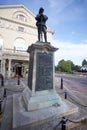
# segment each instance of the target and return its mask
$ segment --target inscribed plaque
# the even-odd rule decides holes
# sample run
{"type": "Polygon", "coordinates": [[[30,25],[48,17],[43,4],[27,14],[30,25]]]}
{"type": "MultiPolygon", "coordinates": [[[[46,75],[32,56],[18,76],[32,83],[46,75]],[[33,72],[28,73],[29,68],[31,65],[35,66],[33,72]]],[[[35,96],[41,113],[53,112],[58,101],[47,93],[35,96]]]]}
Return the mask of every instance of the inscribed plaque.
{"type": "Polygon", "coordinates": [[[36,88],[35,86],[36,91],[44,90],[48,90],[53,88],[53,53],[49,53],[43,52],[45,53],[39,52],[37,52],[36,63],[36,88]]]}

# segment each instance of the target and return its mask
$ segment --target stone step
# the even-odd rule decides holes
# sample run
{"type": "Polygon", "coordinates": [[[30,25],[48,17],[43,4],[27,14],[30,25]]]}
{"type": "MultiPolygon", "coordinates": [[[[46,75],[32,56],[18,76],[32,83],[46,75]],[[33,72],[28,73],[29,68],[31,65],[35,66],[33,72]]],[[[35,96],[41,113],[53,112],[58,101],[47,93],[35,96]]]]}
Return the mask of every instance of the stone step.
{"type": "Polygon", "coordinates": [[[73,114],[78,112],[78,107],[75,105],[66,100],[62,101],[61,105],[59,106],[55,106],[47,107],[45,108],[32,111],[27,111],[26,108],[25,108],[20,96],[16,94],[16,95],[13,96],[13,130],[19,130],[18,128],[22,129],[23,130],[29,130],[33,125],[33,127],[38,126],[41,124],[46,123],[52,120],[55,120],[64,116],[72,115],[73,114]]]}

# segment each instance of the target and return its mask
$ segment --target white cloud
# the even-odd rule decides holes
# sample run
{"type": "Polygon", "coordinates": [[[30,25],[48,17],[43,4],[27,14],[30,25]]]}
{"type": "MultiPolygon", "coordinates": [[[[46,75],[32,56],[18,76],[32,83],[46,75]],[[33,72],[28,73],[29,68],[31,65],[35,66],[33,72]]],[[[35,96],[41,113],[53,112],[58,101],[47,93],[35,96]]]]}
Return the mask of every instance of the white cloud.
{"type": "Polygon", "coordinates": [[[73,0],[48,0],[50,6],[56,14],[56,11],[58,13],[62,12],[65,8],[71,4],[73,0]]]}
{"type": "Polygon", "coordinates": [[[84,6],[81,6],[79,9],[79,4],[80,4],[78,0],[78,5],[76,5],[76,1],[74,0],[48,0],[50,9],[49,10],[48,17],[49,15],[49,20],[51,21],[51,25],[54,24],[52,25],[57,25],[62,23],[62,22],[66,23],[64,22],[72,22],[70,23],[75,22],[79,22],[84,19],[84,17],[87,13],[86,14],[87,10],[85,7],[84,8],[85,5],[84,1],[83,4],[84,6]]]}
{"type": "Polygon", "coordinates": [[[67,42],[62,42],[55,40],[57,41],[53,41],[53,46],[57,47],[58,49],[59,47],[59,50],[55,52],[55,65],[57,65],[60,60],[64,59],[65,60],[69,60],[73,61],[73,63],[77,65],[81,65],[81,64],[83,60],[83,59],[87,59],[87,44],[81,43],[82,44],[78,44],[67,42]]]}

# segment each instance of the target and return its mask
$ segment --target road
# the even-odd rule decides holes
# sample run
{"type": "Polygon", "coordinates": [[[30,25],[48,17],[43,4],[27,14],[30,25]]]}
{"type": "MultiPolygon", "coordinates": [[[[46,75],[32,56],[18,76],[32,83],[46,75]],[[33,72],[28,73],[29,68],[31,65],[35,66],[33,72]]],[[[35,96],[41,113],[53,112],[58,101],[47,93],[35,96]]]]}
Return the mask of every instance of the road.
{"type": "MultiPolygon", "coordinates": [[[[87,106],[87,77],[85,76],[74,75],[66,74],[55,74],[56,85],[57,83],[59,87],[60,83],[61,85],[61,77],[63,80],[63,85],[65,89],[69,92],[71,96],[74,96],[74,100],[75,99],[75,97],[77,102],[82,104],[83,106],[87,106]]],[[[86,109],[87,111],[87,107],[85,107],[86,109]]]]}
{"type": "MultiPolygon", "coordinates": [[[[63,90],[61,91],[65,91],[67,92],[67,100],[68,100],[73,103],[77,105],[79,108],[79,114],[77,115],[80,115],[79,118],[86,117],[87,117],[87,76],[77,75],[64,74],[60,74],[56,73],[55,76],[55,84],[57,92],[61,95],[60,96],[64,98],[64,94],[63,96],[59,93],[62,92],[59,90],[62,90],[58,88],[60,87],[61,89],[61,77],[63,80],[63,90]]],[[[87,128],[87,126],[80,126],[78,129],[78,127],[71,130],[79,130],[77,129],[82,130],[86,130],[87,128]]]]}
{"type": "Polygon", "coordinates": [[[87,96],[87,77],[85,76],[69,75],[70,74],[56,74],[56,78],[63,78],[63,82],[66,87],[70,90],[77,91],[75,92],[82,94],[80,95],[84,94],[82,95],[87,96]]]}
{"type": "Polygon", "coordinates": [[[87,77],[85,76],[72,75],[66,74],[56,74],[56,78],[63,78],[63,81],[66,86],[67,84],[67,88],[80,92],[85,95],[87,96],[87,77]]]}

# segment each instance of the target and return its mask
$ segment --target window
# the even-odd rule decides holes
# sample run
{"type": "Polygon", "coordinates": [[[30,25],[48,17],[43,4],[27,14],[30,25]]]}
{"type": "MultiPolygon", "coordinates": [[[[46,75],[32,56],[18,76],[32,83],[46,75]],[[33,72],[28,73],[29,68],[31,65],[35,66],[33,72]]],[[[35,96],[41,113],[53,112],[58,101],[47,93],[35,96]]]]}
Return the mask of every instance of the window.
{"type": "Polygon", "coordinates": [[[16,16],[17,19],[22,21],[26,21],[26,17],[24,15],[20,14],[16,16]]]}
{"type": "Polygon", "coordinates": [[[24,28],[22,27],[18,27],[18,31],[23,32],[24,32],[24,28]]]}
{"type": "Polygon", "coordinates": [[[25,52],[27,49],[27,47],[25,43],[25,40],[21,38],[17,38],[14,42],[14,46],[16,50],[16,52],[25,52]]]}
{"type": "Polygon", "coordinates": [[[0,38],[0,50],[2,50],[3,44],[3,40],[4,39],[0,38]]]}

